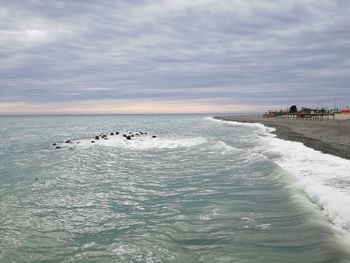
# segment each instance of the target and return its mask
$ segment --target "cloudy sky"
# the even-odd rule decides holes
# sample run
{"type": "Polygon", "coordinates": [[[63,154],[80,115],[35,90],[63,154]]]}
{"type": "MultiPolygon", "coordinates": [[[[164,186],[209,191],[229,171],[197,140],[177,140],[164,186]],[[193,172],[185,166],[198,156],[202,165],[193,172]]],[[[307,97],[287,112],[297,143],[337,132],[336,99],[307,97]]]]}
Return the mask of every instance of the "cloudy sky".
{"type": "Polygon", "coordinates": [[[246,112],[262,112],[270,108],[286,107],[292,104],[303,106],[331,107],[335,104],[350,107],[350,1],[344,0],[140,0],[0,0],[0,114],[120,113],[246,112]]]}

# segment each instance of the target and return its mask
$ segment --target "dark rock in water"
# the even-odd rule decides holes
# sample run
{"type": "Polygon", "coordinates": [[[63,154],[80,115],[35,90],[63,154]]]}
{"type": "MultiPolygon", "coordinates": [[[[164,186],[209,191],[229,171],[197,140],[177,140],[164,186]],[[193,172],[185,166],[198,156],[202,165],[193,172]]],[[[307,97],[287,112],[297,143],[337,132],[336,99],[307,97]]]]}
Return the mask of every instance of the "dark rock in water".
{"type": "Polygon", "coordinates": [[[55,146],[58,144],[54,143],[51,145],[55,146]]]}
{"type": "Polygon", "coordinates": [[[58,146],[57,145],[56,149],[60,149],[62,147],[58,146]]]}
{"type": "Polygon", "coordinates": [[[108,136],[104,134],[100,137],[105,138],[108,136]]]}
{"type": "Polygon", "coordinates": [[[146,131],[144,134],[148,134],[146,131]]]}
{"type": "Polygon", "coordinates": [[[131,136],[127,136],[126,138],[127,140],[131,140],[131,136]]]}
{"type": "Polygon", "coordinates": [[[100,139],[99,136],[95,136],[95,140],[99,140],[100,139]]]}
{"type": "Polygon", "coordinates": [[[111,136],[115,135],[113,134],[115,133],[110,133],[111,136]]]}
{"type": "Polygon", "coordinates": [[[145,133],[142,132],[138,132],[142,135],[145,133]]]}
{"type": "Polygon", "coordinates": [[[125,134],[123,134],[123,137],[127,137],[127,135],[125,134]]]}
{"type": "Polygon", "coordinates": [[[119,132],[114,133],[117,135],[119,135],[119,132]]]}
{"type": "Polygon", "coordinates": [[[106,138],[103,139],[108,140],[107,136],[106,138]]]}
{"type": "Polygon", "coordinates": [[[80,144],[80,142],[77,142],[77,144],[80,144]]]}
{"type": "Polygon", "coordinates": [[[137,136],[141,134],[137,133],[134,135],[137,136]]]}
{"type": "Polygon", "coordinates": [[[129,134],[132,134],[132,132],[129,132],[129,134]]]}
{"type": "Polygon", "coordinates": [[[68,140],[64,143],[72,143],[72,141],[70,140],[68,140]]]}
{"type": "Polygon", "coordinates": [[[91,143],[95,143],[95,141],[91,141],[91,143]]]}
{"type": "Polygon", "coordinates": [[[153,134],[152,138],[156,138],[155,134],[154,136],[153,134]]]}
{"type": "Polygon", "coordinates": [[[36,176],[35,181],[38,181],[38,178],[36,176]]]}
{"type": "Polygon", "coordinates": [[[134,137],[134,135],[129,135],[132,137],[134,137]]]}

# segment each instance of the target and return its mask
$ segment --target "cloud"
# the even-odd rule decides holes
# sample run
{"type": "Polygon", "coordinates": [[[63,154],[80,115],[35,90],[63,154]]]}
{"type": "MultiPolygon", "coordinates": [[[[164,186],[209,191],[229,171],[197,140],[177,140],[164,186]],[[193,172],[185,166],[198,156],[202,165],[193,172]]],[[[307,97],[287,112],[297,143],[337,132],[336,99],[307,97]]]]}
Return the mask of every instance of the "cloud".
{"type": "Polygon", "coordinates": [[[191,102],[213,100],[233,105],[255,105],[256,109],[277,105],[301,104],[331,106],[336,98],[339,104],[350,105],[350,61],[350,36],[348,32],[350,4],[346,1],[288,0],[283,1],[205,0],[170,0],[150,1],[146,0],[120,1],[105,0],[101,1],[25,1],[15,0],[2,5],[0,9],[0,18],[3,23],[0,28],[0,104],[23,102],[32,105],[43,103],[64,105],[71,103],[83,104],[89,101],[126,101],[130,103],[141,100],[148,104],[191,102]]]}
{"type": "Polygon", "coordinates": [[[115,100],[88,101],[81,102],[51,103],[6,102],[0,104],[0,111],[6,115],[16,115],[20,114],[31,115],[43,115],[52,114],[56,115],[67,114],[148,114],[155,114],[159,113],[168,114],[183,114],[194,113],[198,114],[215,113],[221,113],[256,112],[264,110],[262,107],[255,107],[257,105],[241,104],[224,103],[212,100],[171,101],[151,101],[132,100],[115,100]]]}

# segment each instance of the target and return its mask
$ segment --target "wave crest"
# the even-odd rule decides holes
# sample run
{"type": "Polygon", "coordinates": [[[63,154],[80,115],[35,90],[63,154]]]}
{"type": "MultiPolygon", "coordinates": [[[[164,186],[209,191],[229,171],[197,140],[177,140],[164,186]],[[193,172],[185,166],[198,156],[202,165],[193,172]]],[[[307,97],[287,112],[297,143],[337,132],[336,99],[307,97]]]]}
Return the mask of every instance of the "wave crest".
{"type": "Polygon", "coordinates": [[[72,144],[61,144],[60,147],[79,148],[85,148],[98,146],[113,147],[124,149],[133,150],[163,149],[187,148],[196,146],[208,142],[205,138],[201,137],[185,138],[153,138],[150,136],[136,137],[131,140],[127,140],[121,136],[111,136],[106,140],[89,140],[87,139],[83,140],[79,140],[79,144],[76,142],[72,144]],[[90,142],[94,141],[94,143],[90,142]]]}

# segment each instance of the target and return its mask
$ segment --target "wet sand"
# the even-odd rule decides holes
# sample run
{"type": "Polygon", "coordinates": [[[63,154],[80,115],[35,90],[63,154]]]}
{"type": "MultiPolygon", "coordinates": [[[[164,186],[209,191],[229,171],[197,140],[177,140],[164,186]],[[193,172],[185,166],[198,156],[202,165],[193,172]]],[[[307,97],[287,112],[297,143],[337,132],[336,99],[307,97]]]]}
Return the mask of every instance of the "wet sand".
{"type": "Polygon", "coordinates": [[[282,139],[301,142],[305,145],[314,149],[330,154],[338,156],[343,158],[350,159],[350,120],[302,120],[288,119],[266,118],[255,116],[218,116],[213,118],[222,120],[255,123],[261,123],[267,126],[276,128],[275,134],[282,139]]]}

